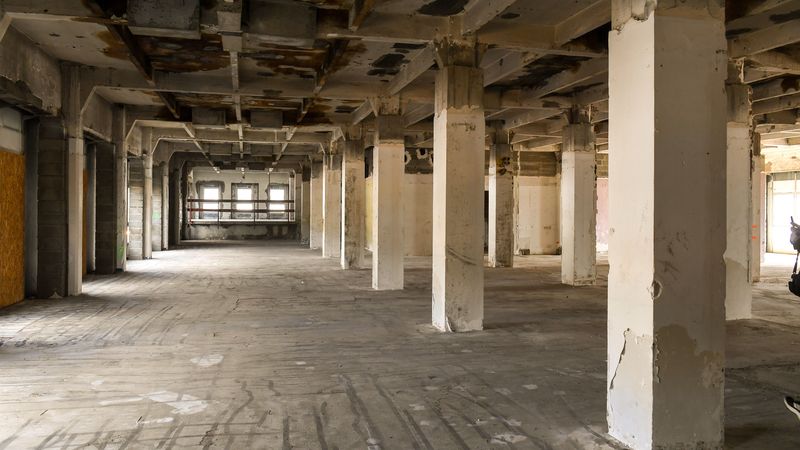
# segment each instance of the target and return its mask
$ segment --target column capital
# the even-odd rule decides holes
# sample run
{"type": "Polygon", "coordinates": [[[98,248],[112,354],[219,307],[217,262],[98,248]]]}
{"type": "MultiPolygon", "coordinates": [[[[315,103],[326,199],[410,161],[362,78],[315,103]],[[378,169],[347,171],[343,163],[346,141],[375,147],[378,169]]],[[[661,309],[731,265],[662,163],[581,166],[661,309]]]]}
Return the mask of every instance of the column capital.
{"type": "Polygon", "coordinates": [[[404,125],[402,115],[377,115],[375,122],[376,129],[375,138],[375,143],[384,142],[404,142],[404,125]]]}
{"type": "Polygon", "coordinates": [[[376,117],[383,115],[397,115],[401,114],[401,104],[399,96],[380,96],[378,97],[371,97],[368,99],[372,107],[374,113],[376,117]]]}
{"type": "Polygon", "coordinates": [[[595,151],[595,134],[591,123],[586,122],[584,123],[571,123],[564,126],[562,133],[562,152],[591,152],[595,151]]]}
{"type": "Polygon", "coordinates": [[[625,24],[632,20],[639,21],[646,21],[652,14],[680,17],[712,17],[724,21],[725,11],[725,2],[721,0],[661,0],[657,1],[649,0],[612,0],[612,26],[614,30],[621,30],[625,24]]]}
{"type": "Polygon", "coordinates": [[[475,67],[479,67],[481,60],[487,49],[487,45],[478,43],[474,35],[467,37],[445,37],[434,42],[434,56],[440,68],[452,66],[475,67]]]}

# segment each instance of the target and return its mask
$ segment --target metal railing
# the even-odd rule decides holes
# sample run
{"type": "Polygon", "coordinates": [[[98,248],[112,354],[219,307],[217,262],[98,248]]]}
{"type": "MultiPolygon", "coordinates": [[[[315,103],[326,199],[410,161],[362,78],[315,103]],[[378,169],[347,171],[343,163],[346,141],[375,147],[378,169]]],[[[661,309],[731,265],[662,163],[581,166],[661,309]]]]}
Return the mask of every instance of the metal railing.
{"type": "Polygon", "coordinates": [[[295,223],[296,217],[294,206],[294,200],[227,200],[187,199],[188,223],[193,224],[270,223],[295,223]]]}

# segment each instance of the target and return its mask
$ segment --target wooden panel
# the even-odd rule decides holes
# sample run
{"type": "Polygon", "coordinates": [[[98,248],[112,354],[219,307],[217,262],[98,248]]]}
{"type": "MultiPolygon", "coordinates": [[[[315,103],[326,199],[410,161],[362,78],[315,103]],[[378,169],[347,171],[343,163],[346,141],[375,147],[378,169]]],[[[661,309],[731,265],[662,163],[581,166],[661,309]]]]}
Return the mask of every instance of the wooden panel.
{"type": "Polygon", "coordinates": [[[0,207],[0,307],[7,306],[22,300],[24,296],[24,185],[25,160],[23,155],[9,153],[0,149],[0,207]]]}

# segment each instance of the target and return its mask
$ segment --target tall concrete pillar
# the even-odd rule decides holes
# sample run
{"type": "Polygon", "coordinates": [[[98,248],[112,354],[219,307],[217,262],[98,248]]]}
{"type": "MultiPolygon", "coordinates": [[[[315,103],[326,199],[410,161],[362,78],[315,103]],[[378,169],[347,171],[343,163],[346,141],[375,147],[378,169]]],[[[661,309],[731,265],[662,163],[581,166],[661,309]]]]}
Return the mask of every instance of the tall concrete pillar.
{"type": "Polygon", "coordinates": [[[126,111],[124,106],[114,106],[112,119],[113,127],[112,137],[115,148],[115,178],[114,185],[116,204],[116,246],[115,259],[116,269],[125,271],[127,263],[127,235],[128,213],[128,170],[127,149],[125,145],[125,117],[126,111]]]}
{"type": "Polygon", "coordinates": [[[172,175],[172,180],[170,194],[170,218],[169,222],[171,233],[171,241],[173,247],[179,247],[181,240],[181,231],[183,219],[183,216],[181,204],[182,195],[181,172],[181,165],[173,163],[176,167],[171,171],[172,175]]]}
{"type": "Polygon", "coordinates": [[[323,220],[323,189],[324,179],[323,175],[324,169],[324,162],[315,161],[311,163],[309,184],[310,188],[310,206],[309,237],[309,247],[312,249],[322,249],[324,221],[323,220]]]}
{"type": "Polygon", "coordinates": [[[143,259],[148,259],[152,258],[152,243],[153,189],[153,159],[152,154],[143,154],[144,176],[143,201],[143,212],[142,223],[143,248],[142,253],[143,259]]]}
{"type": "Polygon", "coordinates": [[[482,329],[483,319],[484,278],[483,269],[484,215],[485,121],[482,102],[483,88],[483,73],[479,66],[480,52],[474,43],[449,41],[436,42],[435,49],[439,68],[435,84],[433,205],[432,280],[432,323],[438,330],[459,332],[482,329]]]}
{"type": "Polygon", "coordinates": [[[399,99],[382,101],[376,121],[376,133],[373,153],[372,233],[373,237],[372,268],[372,287],[376,290],[393,290],[404,289],[404,239],[403,190],[405,169],[404,156],[405,151],[402,116],[399,115],[399,99]]]}
{"type": "Polygon", "coordinates": [[[612,30],[609,35],[609,78],[610,118],[609,187],[610,237],[609,244],[607,418],[610,435],[635,449],[721,448],[723,440],[723,400],[725,336],[725,228],[726,190],[724,174],[726,165],[726,102],[724,86],[727,62],[723,2],[716,0],[693,0],[686,2],[612,2],[612,30]]]}
{"type": "Polygon", "coordinates": [[[596,159],[595,136],[589,118],[589,110],[582,108],[575,108],[568,113],[570,123],[564,127],[562,134],[562,167],[560,188],[562,261],[562,283],[569,285],[594,285],[596,278],[596,217],[597,213],[596,176],[596,159]]]}
{"type": "Polygon", "coordinates": [[[300,224],[300,236],[301,244],[309,244],[310,240],[311,200],[311,182],[311,170],[310,166],[306,165],[302,167],[301,178],[301,194],[299,200],[301,204],[301,211],[299,220],[300,224]]]}
{"type": "Polygon", "coordinates": [[[96,185],[101,187],[96,192],[95,198],[96,212],[96,244],[95,271],[99,274],[112,274],[117,270],[116,261],[119,227],[117,205],[120,200],[116,188],[108,188],[115,185],[118,177],[116,172],[117,168],[116,147],[112,144],[101,143],[95,145],[96,163],[96,185]]]}
{"type": "MultiPolygon", "coordinates": [[[[323,173],[323,218],[322,257],[339,258],[341,251],[341,154],[327,153],[325,157],[323,173]]],[[[335,146],[331,145],[332,152],[335,146]]]]}
{"type": "Polygon", "coordinates": [[[764,156],[760,154],[759,134],[754,135],[754,152],[752,164],[752,198],[751,202],[752,208],[752,224],[750,270],[752,283],[759,282],[761,273],[761,264],[763,260],[765,249],[763,244],[764,232],[764,213],[766,209],[766,193],[765,160],[764,156]]]}
{"type": "Polygon", "coordinates": [[[65,117],[67,137],[67,204],[68,210],[67,295],[80,295],[82,291],[84,243],[83,239],[84,227],[84,178],[85,158],[83,132],[81,113],[82,106],[81,88],[79,67],[71,65],[62,65],[63,79],[62,85],[63,109],[65,117]]]}
{"type": "Polygon", "coordinates": [[[162,198],[161,209],[161,250],[168,250],[169,246],[169,212],[170,208],[169,195],[169,168],[168,163],[162,163],[161,170],[162,181],[161,186],[162,193],[161,198],[162,198]]]}
{"type": "Polygon", "coordinates": [[[753,143],[751,88],[743,82],[743,63],[731,64],[728,69],[728,80],[726,84],[727,102],[727,168],[726,172],[727,188],[727,245],[725,253],[726,277],[726,295],[725,300],[726,316],[728,320],[746,319],[752,317],[752,295],[750,265],[752,227],[752,216],[751,151],[753,143]]]}
{"type": "Polygon", "coordinates": [[[97,221],[97,205],[96,201],[97,193],[97,157],[98,145],[90,145],[85,147],[85,159],[86,167],[85,182],[86,182],[84,202],[84,224],[85,230],[84,235],[85,255],[85,272],[96,272],[96,243],[97,221]]]}
{"type": "Polygon", "coordinates": [[[512,161],[512,149],[509,132],[497,126],[494,133],[494,141],[490,148],[489,169],[489,214],[488,259],[490,267],[512,267],[514,252],[514,211],[515,207],[514,194],[514,173],[512,161]]]}
{"type": "Polygon", "coordinates": [[[366,219],[365,204],[366,200],[365,181],[364,143],[360,137],[356,139],[347,139],[341,144],[342,150],[342,210],[341,265],[342,269],[358,269],[364,267],[364,255],[366,244],[366,219]]]}

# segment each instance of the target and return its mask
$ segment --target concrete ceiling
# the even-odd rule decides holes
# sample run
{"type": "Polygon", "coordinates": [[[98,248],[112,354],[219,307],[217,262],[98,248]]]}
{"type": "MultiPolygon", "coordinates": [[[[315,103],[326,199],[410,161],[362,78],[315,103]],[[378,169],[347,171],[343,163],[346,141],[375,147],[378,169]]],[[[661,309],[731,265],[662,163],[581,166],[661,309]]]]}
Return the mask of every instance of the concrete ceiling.
{"type": "MultiPolygon", "coordinates": [[[[516,141],[522,150],[556,150],[560,131],[560,111],[573,103],[596,104],[597,124],[604,122],[602,103],[607,99],[607,35],[610,29],[610,0],[237,0],[3,0],[3,6],[12,26],[50,55],[64,61],[113,70],[115,78],[128,81],[98,88],[97,92],[109,102],[139,106],[161,106],[174,101],[179,109],[169,121],[190,122],[197,109],[224,111],[225,125],[249,129],[254,111],[276,113],[287,136],[310,126],[321,133],[360,122],[370,125],[369,98],[382,95],[400,95],[407,124],[429,124],[432,110],[435,67],[429,43],[449,27],[451,16],[461,17],[461,29],[489,47],[482,61],[486,79],[488,120],[505,120],[506,127],[518,130],[516,141]],[[142,63],[152,71],[141,72],[142,63]]],[[[742,0],[728,7],[730,51],[745,59],[746,76],[753,86],[757,106],[763,101],[757,121],[763,128],[770,124],[787,125],[769,134],[770,139],[797,139],[792,125],[797,124],[800,82],[800,0],[742,0]]],[[[319,148],[303,143],[284,143],[274,157],[301,151],[316,152],[319,148]]],[[[408,133],[419,142],[429,142],[415,130],[408,133]]]]}

